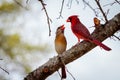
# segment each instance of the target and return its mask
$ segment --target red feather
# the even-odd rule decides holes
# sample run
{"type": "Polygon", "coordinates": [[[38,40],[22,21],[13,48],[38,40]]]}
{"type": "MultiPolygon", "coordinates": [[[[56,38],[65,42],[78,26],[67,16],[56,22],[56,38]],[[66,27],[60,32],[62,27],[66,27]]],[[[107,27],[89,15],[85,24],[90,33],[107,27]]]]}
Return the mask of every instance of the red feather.
{"type": "Polygon", "coordinates": [[[103,44],[99,41],[92,38],[89,31],[88,30],[80,21],[81,20],[79,20],[77,15],[72,15],[74,16],[70,16],[67,20],[67,22],[71,22],[71,27],[72,31],[76,36],[78,39],[79,42],[81,38],[82,39],[92,42],[106,50],[109,51],[112,49],[103,44]]]}
{"type": "Polygon", "coordinates": [[[97,45],[98,45],[104,49],[108,51],[110,51],[112,49],[103,44],[99,41],[98,40],[94,40],[91,42],[93,42],[97,45]]]}

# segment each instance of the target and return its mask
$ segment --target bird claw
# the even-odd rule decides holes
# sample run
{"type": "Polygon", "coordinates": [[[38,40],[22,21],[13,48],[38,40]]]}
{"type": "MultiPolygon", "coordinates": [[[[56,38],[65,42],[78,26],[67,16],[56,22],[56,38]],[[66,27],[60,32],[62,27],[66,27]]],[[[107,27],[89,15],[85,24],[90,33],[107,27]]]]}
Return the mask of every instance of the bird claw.
{"type": "Polygon", "coordinates": [[[61,61],[62,55],[63,54],[59,54],[58,56],[58,60],[59,58],[61,61]]]}

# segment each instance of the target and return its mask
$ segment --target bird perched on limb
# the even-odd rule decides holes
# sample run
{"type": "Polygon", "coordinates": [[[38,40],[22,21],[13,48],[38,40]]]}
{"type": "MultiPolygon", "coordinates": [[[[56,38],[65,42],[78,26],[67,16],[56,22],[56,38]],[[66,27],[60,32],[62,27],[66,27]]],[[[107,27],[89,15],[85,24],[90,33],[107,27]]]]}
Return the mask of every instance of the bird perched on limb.
{"type": "MultiPolygon", "coordinates": [[[[68,20],[66,21],[71,23],[71,29],[72,31],[78,39],[78,42],[80,42],[80,39],[85,39],[83,40],[89,41],[99,46],[108,51],[109,51],[112,49],[102,43],[98,40],[93,38],[90,34],[90,33],[86,27],[81,23],[77,15],[73,15],[71,16],[67,19],[68,20]]],[[[99,23],[98,22],[98,24],[99,24],[99,23]]]]}
{"type": "MultiPolygon", "coordinates": [[[[64,30],[65,28],[63,24],[62,26],[58,27],[56,31],[55,44],[55,49],[58,54],[62,54],[65,50],[66,51],[67,42],[65,37],[64,34],[64,30]]],[[[67,78],[66,77],[66,72],[64,62],[63,65],[61,69],[62,80],[63,79],[67,78]]]]}

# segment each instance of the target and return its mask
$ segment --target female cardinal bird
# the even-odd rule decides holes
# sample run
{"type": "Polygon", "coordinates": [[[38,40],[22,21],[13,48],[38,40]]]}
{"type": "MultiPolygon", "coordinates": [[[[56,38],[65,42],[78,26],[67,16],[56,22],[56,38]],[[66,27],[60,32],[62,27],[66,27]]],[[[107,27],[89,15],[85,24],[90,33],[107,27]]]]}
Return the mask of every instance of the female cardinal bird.
{"type": "Polygon", "coordinates": [[[78,39],[78,41],[79,43],[81,38],[82,39],[92,42],[106,50],[109,51],[112,49],[103,44],[99,41],[93,38],[90,34],[90,33],[86,27],[82,24],[78,18],[78,16],[76,15],[72,15],[74,16],[70,16],[67,20],[67,22],[71,22],[71,27],[72,31],[78,39]]]}
{"type": "MultiPolygon", "coordinates": [[[[65,50],[66,51],[67,42],[65,37],[64,34],[64,30],[65,28],[63,24],[62,26],[58,27],[56,32],[55,45],[55,49],[58,54],[62,54],[65,50]]],[[[61,70],[62,74],[61,72],[62,76],[62,79],[67,77],[66,76],[65,66],[63,65],[61,70]]]]}

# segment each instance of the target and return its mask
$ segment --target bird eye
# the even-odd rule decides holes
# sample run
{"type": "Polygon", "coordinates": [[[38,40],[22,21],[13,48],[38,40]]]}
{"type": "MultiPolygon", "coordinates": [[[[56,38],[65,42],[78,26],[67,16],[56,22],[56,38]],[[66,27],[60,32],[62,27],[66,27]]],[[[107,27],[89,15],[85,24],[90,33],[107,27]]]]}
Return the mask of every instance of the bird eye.
{"type": "Polygon", "coordinates": [[[69,18],[70,22],[72,19],[70,16],[69,18]]]}

